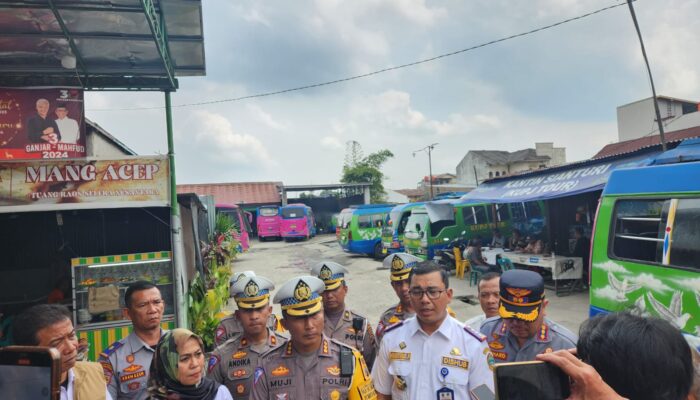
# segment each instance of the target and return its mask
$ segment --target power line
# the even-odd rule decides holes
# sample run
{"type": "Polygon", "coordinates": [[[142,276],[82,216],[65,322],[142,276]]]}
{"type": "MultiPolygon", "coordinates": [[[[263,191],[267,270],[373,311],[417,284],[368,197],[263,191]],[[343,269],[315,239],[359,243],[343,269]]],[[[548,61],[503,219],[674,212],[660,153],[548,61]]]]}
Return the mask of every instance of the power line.
{"type": "MultiPolygon", "coordinates": [[[[459,50],[420,60],[396,66],[382,69],[367,73],[329,81],[270,92],[267,92],[232,98],[223,99],[173,105],[172,108],[178,108],[240,101],[249,99],[265,97],[309,89],[341,83],[377,75],[383,73],[401,69],[411,67],[449,57],[495,44],[503,42],[553,28],[564,24],[586,18],[617,7],[624,6],[628,3],[619,3],[551,24],[520,33],[497,39],[459,50]]],[[[140,107],[105,109],[90,109],[87,111],[123,111],[146,110],[164,109],[164,106],[155,106],[153,107],[140,107]]]]}

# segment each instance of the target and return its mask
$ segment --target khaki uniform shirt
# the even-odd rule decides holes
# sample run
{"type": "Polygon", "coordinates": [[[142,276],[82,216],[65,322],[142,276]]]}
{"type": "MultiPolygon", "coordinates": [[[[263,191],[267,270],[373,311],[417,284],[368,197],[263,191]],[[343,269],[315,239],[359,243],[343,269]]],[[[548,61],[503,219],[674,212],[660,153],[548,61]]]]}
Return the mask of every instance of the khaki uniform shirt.
{"type": "Polygon", "coordinates": [[[359,352],[337,341],[328,338],[324,335],[322,339],[322,343],[308,368],[304,364],[301,355],[293,349],[292,342],[288,341],[285,345],[269,352],[261,358],[254,374],[254,384],[251,399],[258,400],[278,399],[293,400],[319,399],[324,400],[368,400],[377,399],[367,366],[359,352]],[[350,376],[341,376],[340,356],[341,348],[351,349],[353,356],[353,370],[350,376]]]}
{"type": "Polygon", "coordinates": [[[102,366],[107,384],[107,388],[113,400],[126,399],[147,399],[147,384],[151,363],[155,350],[143,342],[133,331],[127,337],[115,342],[100,354],[98,361],[102,366]]]}
{"type": "MultiPolygon", "coordinates": [[[[215,332],[215,345],[218,347],[230,339],[242,333],[243,329],[239,321],[235,318],[234,314],[221,320],[215,332]]],[[[278,322],[276,315],[272,314],[268,319],[267,326],[274,331],[282,331],[281,325],[278,322]]]]}
{"type": "Polygon", "coordinates": [[[214,350],[208,362],[207,374],[209,378],[226,386],[230,392],[234,400],[247,400],[251,394],[253,372],[261,355],[286,343],[286,338],[268,329],[268,341],[262,349],[254,350],[249,341],[240,334],[229,340],[214,350]]]}
{"type": "Polygon", "coordinates": [[[576,335],[564,327],[544,317],[542,325],[534,337],[530,338],[521,348],[515,337],[512,336],[506,325],[504,320],[499,317],[492,317],[484,321],[481,326],[481,333],[487,337],[488,344],[492,354],[497,362],[534,361],[537,354],[546,353],[559,350],[575,348],[578,339],[576,335]]]}
{"type": "Polygon", "coordinates": [[[330,338],[346,344],[359,350],[371,370],[375,358],[377,349],[377,342],[370,324],[366,317],[346,308],[342,316],[334,326],[330,320],[326,317],[324,327],[324,334],[330,338]],[[353,318],[361,318],[363,322],[360,331],[356,332],[353,328],[353,318]]]}

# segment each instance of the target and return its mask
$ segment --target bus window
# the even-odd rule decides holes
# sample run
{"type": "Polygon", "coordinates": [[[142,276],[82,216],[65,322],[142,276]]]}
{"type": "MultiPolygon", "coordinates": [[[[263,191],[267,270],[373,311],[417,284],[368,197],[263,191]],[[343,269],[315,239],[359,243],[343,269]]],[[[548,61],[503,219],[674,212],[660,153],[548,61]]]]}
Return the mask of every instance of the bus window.
{"type": "Polygon", "coordinates": [[[371,228],[372,226],[371,216],[369,215],[362,215],[358,216],[358,228],[364,229],[371,228]]]}
{"type": "Polygon", "coordinates": [[[463,218],[465,225],[473,225],[486,224],[488,223],[488,219],[486,210],[484,206],[478,206],[474,207],[468,207],[464,208],[463,213],[463,218]]]}
{"type": "Polygon", "coordinates": [[[259,207],[259,212],[260,216],[267,217],[278,216],[279,212],[278,208],[265,207],[261,207],[260,209],[259,207]]]}
{"type": "Polygon", "coordinates": [[[476,223],[480,225],[481,224],[487,224],[488,222],[488,218],[486,208],[483,206],[477,206],[473,208],[475,209],[475,211],[476,223]]]}
{"type": "Polygon", "coordinates": [[[410,216],[410,212],[409,212],[402,214],[400,222],[398,226],[398,234],[403,234],[405,230],[408,223],[408,220],[410,216]]]}
{"type": "Polygon", "coordinates": [[[617,202],[615,209],[614,220],[615,221],[612,247],[613,255],[619,258],[655,263],[660,263],[662,258],[662,249],[664,233],[666,225],[665,215],[668,211],[669,201],[664,199],[656,199],[654,200],[624,200],[617,202]]]}
{"type": "Polygon", "coordinates": [[[700,269],[700,199],[679,199],[675,216],[670,257],[670,261],[671,265],[700,269]]]}
{"type": "Polygon", "coordinates": [[[518,221],[525,221],[526,219],[524,207],[524,203],[520,202],[522,203],[512,203],[511,206],[511,212],[513,220],[518,221]]]}
{"type": "Polygon", "coordinates": [[[495,205],[496,209],[496,217],[498,222],[508,221],[510,218],[509,212],[507,204],[497,204],[495,205]]]}

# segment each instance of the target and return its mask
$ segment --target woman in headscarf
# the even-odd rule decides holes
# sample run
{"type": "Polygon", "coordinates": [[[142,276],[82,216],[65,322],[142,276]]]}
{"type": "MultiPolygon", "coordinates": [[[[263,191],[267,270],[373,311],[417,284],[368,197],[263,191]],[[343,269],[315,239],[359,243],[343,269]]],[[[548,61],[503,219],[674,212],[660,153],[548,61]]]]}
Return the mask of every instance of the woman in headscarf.
{"type": "Polygon", "coordinates": [[[162,336],[156,348],[153,360],[151,364],[149,380],[149,394],[151,399],[194,400],[232,400],[230,393],[226,387],[205,377],[205,368],[204,347],[201,338],[187,329],[178,328],[167,332],[162,336]]]}

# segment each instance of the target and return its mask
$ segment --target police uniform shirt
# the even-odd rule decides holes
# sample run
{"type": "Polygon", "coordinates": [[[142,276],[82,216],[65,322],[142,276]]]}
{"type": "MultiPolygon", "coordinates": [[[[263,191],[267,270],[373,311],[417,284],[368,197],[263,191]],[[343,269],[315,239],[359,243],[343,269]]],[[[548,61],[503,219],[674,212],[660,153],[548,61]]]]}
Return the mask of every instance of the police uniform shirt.
{"type": "Polygon", "coordinates": [[[376,335],[378,343],[380,343],[385,329],[395,324],[411,317],[412,317],[416,314],[407,312],[400,303],[399,303],[385,310],[380,317],[379,321],[377,325],[376,335]]]}
{"type": "MultiPolygon", "coordinates": [[[[215,332],[215,342],[216,346],[219,346],[243,332],[243,328],[234,314],[221,320],[215,332]]],[[[271,314],[269,318],[268,317],[267,327],[273,330],[279,331],[277,318],[275,314],[271,314]]]]}
{"type": "Polygon", "coordinates": [[[359,350],[370,369],[375,359],[377,347],[377,342],[371,326],[365,317],[353,311],[346,308],[342,316],[334,326],[331,320],[326,316],[324,326],[324,334],[328,337],[339,341],[359,350]],[[361,329],[357,333],[353,328],[353,318],[361,318],[363,322],[361,329]]]}
{"type": "Polygon", "coordinates": [[[311,360],[311,364],[305,367],[303,356],[295,351],[290,340],[283,346],[269,352],[261,357],[258,366],[254,374],[254,383],[251,399],[256,400],[281,399],[290,400],[322,399],[339,400],[354,400],[358,399],[369,400],[376,399],[376,393],[373,388],[368,368],[359,352],[338,341],[329,338],[324,335],[318,351],[311,360]],[[340,354],[342,348],[352,350],[353,370],[347,377],[341,374],[340,354]]]}
{"type": "Polygon", "coordinates": [[[207,370],[207,377],[226,386],[235,400],[247,400],[251,393],[253,373],[261,355],[286,343],[286,338],[268,329],[268,338],[264,346],[251,346],[251,342],[240,334],[229,340],[214,350],[209,360],[207,370]]]}
{"type": "Polygon", "coordinates": [[[564,327],[544,317],[542,325],[536,333],[534,337],[530,338],[522,347],[519,346],[517,340],[508,330],[504,320],[500,317],[493,317],[484,321],[481,327],[481,333],[487,337],[488,345],[497,363],[498,362],[534,361],[537,354],[546,353],[559,350],[575,348],[578,339],[576,335],[564,327]]]}
{"type": "Polygon", "coordinates": [[[481,385],[487,385],[493,392],[493,376],[492,369],[494,362],[486,345],[486,337],[463,325],[451,316],[447,316],[437,331],[428,336],[420,327],[418,320],[414,317],[386,329],[372,372],[373,381],[378,394],[391,395],[393,400],[404,399],[430,399],[443,398],[438,396],[438,390],[445,388],[454,392],[452,398],[470,400],[469,390],[481,385]]]}
{"type": "Polygon", "coordinates": [[[98,359],[103,368],[109,393],[114,400],[125,399],[148,399],[147,384],[151,363],[155,350],[143,342],[134,331],[125,338],[114,343],[101,353],[98,359]]]}

